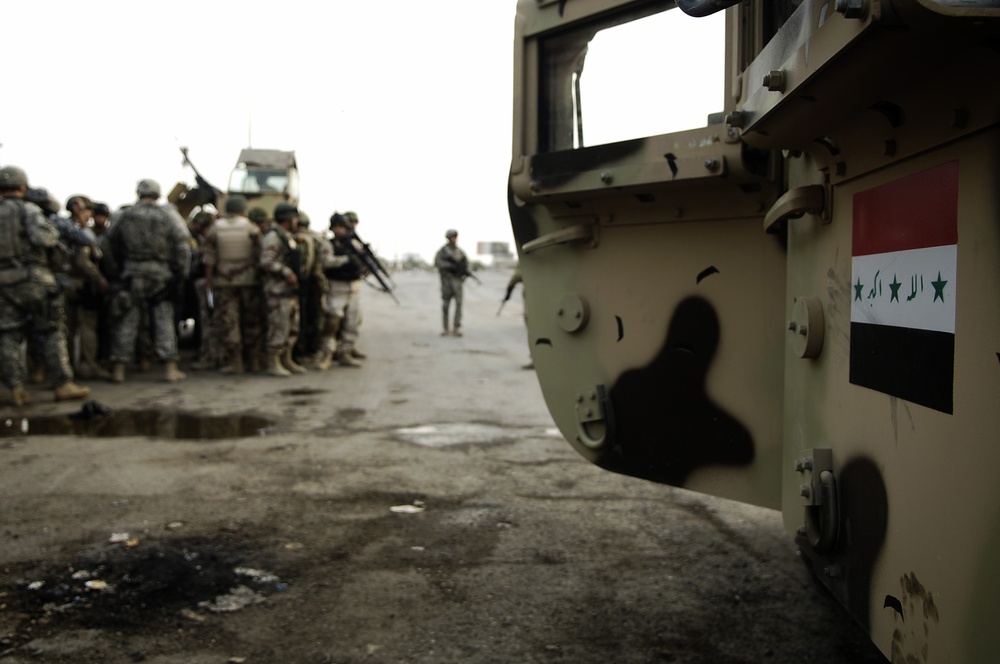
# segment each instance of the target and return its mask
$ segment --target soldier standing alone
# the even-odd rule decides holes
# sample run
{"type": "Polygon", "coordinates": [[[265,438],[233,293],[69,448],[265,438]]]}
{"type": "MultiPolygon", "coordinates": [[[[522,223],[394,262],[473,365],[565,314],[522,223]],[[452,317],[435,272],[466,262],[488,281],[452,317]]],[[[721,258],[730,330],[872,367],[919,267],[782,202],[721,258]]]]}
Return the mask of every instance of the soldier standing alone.
{"type": "Polygon", "coordinates": [[[440,274],[443,320],[443,327],[442,336],[452,335],[458,337],[462,337],[461,326],[462,315],[463,283],[464,278],[469,272],[468,260],[465,254],[457,245],[458,232],[452,229],[446,232],[447,243],[439,249],[435,256],[434,264],[440,274]],[[452,327],[449,329],[449,314],[450,302],[453,298],[455,302],[452,327]]]}
{"type": "Polygon", "coordinates": [[[187,377],[178,368],[178,352],[173,300],[176,290],[182,287],[190,271],[191,253],[188,229],[176,211],[168,206],[159,206],[160,188],[157,182],[145,178],[139,182],[137,189],[138,203],[114,213],[107,236],[114,263],[121,269],[121,281],[116,295],[118,319],[115,326],[111,356],[113,382],[124,382],[125,364],[132,361],[143,311],[148,310],[156,356],[165,364],[164,379],[174,383],[187,377]]]}
{"type": "Polygon", "coordinates": [[[55,383],[55,400],[82,399],[89,395],[89,389],[74,384],[64,332],[64,311],[62,297],[49,264],[49,251],[55,249],[59,242],[59,232],[36,205],[23,200],[28,184],[25,171],[13,166],[0,168],[0,294],[0,371],[10,391],[10,400],[16,407],[28,402],[24,385],[27,369],[22,344],[28,331],[38,339],[47,374],[55,383]]]}

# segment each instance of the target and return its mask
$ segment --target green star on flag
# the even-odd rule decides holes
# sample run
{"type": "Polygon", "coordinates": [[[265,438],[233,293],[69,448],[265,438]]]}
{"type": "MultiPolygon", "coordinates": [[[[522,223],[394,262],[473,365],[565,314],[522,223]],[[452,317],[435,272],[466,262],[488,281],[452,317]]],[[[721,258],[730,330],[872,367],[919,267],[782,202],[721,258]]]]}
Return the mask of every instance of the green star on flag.
{"type": "Polygon", "coordinates": [[[943,291],[945,286],[948,282],[947,280],[942,280],[941,272],[939,270],[936,282],[935,280],[930,283],[934,286],[935,291],[933,301],[937,301],[939,299],[944,303],[944,295],[943,291]]]}

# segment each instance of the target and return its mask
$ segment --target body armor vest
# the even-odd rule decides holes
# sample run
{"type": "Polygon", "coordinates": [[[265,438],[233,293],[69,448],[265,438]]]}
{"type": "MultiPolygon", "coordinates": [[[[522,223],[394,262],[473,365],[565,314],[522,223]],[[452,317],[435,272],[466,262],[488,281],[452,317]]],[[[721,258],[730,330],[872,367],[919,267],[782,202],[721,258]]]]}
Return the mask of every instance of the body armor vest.
{"type": "Polygon", "coordinates": [[[324,273],[328,279],[339,281],[353,281],[361,279],[361,266],[356,258],[356,252],[347,247],[344,243],[351,241],[346,238],[342,240],[336,237],[329,240],[332,246],[335,255],[340,256],[350,256],[352,259],[345,264],[337,267],[324,269],[324,273]]]}
{"type": "Polygon", "coordinates": [[[23,203],[10,199],[4,199],[0,204],[0,269],[4,269],[28,262],[26,254],[30,253],[30,246],[28,242],[24,225],[24,214],[23,203]]]}
{"type": "Polygon", "coordinates": [[[216,222],[216,230],[218,250],[218,264],[245,264],[255,260],[253,242],[250,236],[251,230],[251,222],[243,218],[235,218],[216,222]]]}

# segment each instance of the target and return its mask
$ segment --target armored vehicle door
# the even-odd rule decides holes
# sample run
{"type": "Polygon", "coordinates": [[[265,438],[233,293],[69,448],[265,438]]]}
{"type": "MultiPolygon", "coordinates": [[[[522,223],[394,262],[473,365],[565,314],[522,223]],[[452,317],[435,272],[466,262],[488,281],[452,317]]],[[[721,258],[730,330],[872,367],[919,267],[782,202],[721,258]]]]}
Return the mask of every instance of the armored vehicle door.
{"type": "MultiPolygon", "coordinates": [[[[1000,649],[995,623],[1000,581],[994,564],[1000,551],[1000,502],[990,480],[1000,463],[996,442],[1000,415],[1000,305],[1000,215],[996,185],[1000,178],[1000,95],[994,82],[999,71],[997,3],[918,0],[801,3],[781,24],[746,69],[734,123],[746,144],[783,154],[788,189],[765,217],[765,230],[787,238],[787,262],[783,492],[784,521],[823,580],[893,661],[994,662],[1000,649]]],[[[757,4],[729,11],[751,21],[757,4]]]]}
{"type": "Polygon", "coordinates": [[[666,2],[553,2],[526,0],[517,5],[514,144],[510,183],[510,212],[523,273],[531,351],[547,404],[563,434],[582,455],[607,469],[774,507],[779,507],[783,338],[773,332],[783,326],[785,257],[781,238],[761,232],[763,216],[780,194],[778,164],[769,153],[749,148],[723,119],[734,103],[724,18],[692,19],[666,2]],[[693,31],[705,35],[684,46],[693,31]]]}
{"type": "Polygon", "coordinates": [[[1000,609],[1000,500],[990,480],[1000,464],[996,433],[1000,426],[1000,193],[1000,4],[994,0],[787,0],[783,2],[588,0],[520,0],[516,23],[513,148],[508,201],[524,279],[531,352],[549,410],[563,434],[585,458],[610,470],[784,510],[785,525],[827,586],[893,661],[988,662],[1000,651],[995,617],[1000,609]],[[656,105],[661,119],[696,100],[694,82],[677,77],[722,52],[717,103],[698,123],[647,132],[639,112],[656,105]],[[646,23],[660,31],[657,51],[617,61],[611,68],[612,93],[590,92],[600,52],[633,46],[640,32],[616,40],[604,35],[646,23]],[[687,40],[725,4],[725,26],[718,35],[687,40]],[[593,129],[594,108],[610,108],[608,139],[593,129]]]}

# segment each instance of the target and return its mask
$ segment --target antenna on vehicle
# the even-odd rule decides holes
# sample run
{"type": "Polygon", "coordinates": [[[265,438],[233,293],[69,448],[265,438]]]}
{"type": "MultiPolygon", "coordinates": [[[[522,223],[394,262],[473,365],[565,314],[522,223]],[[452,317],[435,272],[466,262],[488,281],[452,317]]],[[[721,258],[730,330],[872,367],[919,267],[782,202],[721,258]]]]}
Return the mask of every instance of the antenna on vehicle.
{"type": "Polygon", "coordinates": [[[248,104],[248,136],[247,147],[250,148],[252,147],[252,109],[253,99],[251,95],[248,104]]]}

